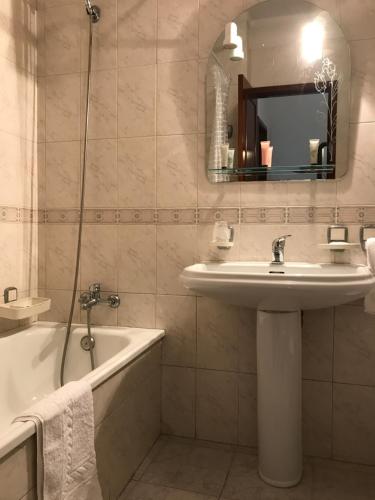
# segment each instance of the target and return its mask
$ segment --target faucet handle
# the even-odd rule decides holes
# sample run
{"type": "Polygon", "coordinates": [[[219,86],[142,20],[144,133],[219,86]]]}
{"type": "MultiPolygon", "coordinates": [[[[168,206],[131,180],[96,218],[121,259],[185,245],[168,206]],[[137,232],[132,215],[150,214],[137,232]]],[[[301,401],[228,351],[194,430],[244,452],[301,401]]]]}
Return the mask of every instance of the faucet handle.
{"type": "Polygon", "coordinates": [[[290,234],[286,234],[288,235],[283,235],[277,238],[273,241],[273,245],[280,244],[285,244],[286,237],[287,238],[293,236],[290,234]]]}
{"type": "Polygon", "coordinates": [[[101,284],[99,283],[94,283],[90,285],[89,286],[89,291],[92,292],[100,292],[101,288],[101,284]]]}

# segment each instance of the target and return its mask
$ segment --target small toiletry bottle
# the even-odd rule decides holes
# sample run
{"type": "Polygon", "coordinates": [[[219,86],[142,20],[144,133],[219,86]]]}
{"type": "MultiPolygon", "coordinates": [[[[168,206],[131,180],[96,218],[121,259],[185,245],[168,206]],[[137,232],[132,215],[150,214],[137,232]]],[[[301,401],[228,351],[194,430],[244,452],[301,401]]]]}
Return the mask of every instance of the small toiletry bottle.
{"type": "Polygon", "coordinates": [[[229,148],[228,153],[228,169],[233,169],[234,167],[234,163],[235,149],[233,148],[229,148]]]}
{"type": "Polygon", "coordinates": [[[273,150],[273,146],[271,146],[268,148],[267,163],[267,167],[270,168],[272,167],[272,162],[273,150]]]}
{"type": "Polygon", "coordinates": [[[268,166],[268,151],[270,147],[270,141],[261,141],[261,165],[264,166],[268,166]]]}
{"type": "Polygon", "coordinates": [[[221,161],[221,165],[223,169],[226,168],[228,168],[228,160],[229,144],[227,143],[225,143],[220,146],[221,161]]]}
{"type": "Polygon", "coordinates": [[[309,143],[310,151],[310,164],[312,165],[316,165],[318,162],[318,154],[320,139],[310,139],[309,143]]]}

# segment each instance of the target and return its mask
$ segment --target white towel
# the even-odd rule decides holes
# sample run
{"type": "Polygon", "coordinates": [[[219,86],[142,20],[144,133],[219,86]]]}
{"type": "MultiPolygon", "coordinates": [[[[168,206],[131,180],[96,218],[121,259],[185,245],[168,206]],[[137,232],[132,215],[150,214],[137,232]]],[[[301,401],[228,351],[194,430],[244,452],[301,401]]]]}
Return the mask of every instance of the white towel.
{"type": "Polygon", "coordinates": [[[375,273],[375,238],[368,238],[365,245],[366,247],[367,258],[367,262],[368,266],[373,273],[375,273]]]}
{"type": "Polygon", "coordinates": [[[95,450],[94,445],[94,424],[92,391],[90,385],[82,381],[72,382],[57,390],[25,411],[14,420],[19,421],[32,421],[36,424],[37,438],[37,482],[38,500],[102,500],[102,495],[97,475],[95,450]]]}
{"type": "MultiPolygon", "coordinates": [[[[367,264],[371,271],[375,274],[375,238],[368,238],[366,242],[367,264]]],[[[371,314],[375,314],[375,288],[372,288],[366,296],[364,300],[364,308],[366,313],[371,314]]]]}

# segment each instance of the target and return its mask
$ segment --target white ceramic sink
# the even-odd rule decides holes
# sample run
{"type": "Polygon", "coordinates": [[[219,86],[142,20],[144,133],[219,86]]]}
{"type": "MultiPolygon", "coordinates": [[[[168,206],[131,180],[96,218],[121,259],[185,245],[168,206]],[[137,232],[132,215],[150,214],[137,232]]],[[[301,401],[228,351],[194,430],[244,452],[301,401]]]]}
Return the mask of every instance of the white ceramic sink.
{"type": "Polygon", "coordinates": [[[375,284],[375,278],[368,267],[359,265],[288,263],[278,265],[262,262],[229,262],[225,263],[201,263],[185,268],[181,276],[183,284],[200,295],[206,295],[233,304],[257,309],[257,397],[259,474],[265,482],[278,487],[290,487],[298,484],[302,476],[302,353],[301,310],[331,307],[350,302],[365,296],[375,284]]]}
{"type": "Polygon", "coordinates": [[[181,280],[185,286],[200,295],[207,295],[232,304],[254,308],[265,311],[293,311],[307,309],[316,309],[340,305],[364,297],[375,283],[375,277],[366,265],[330,264],[286,263],[282,265],[275,265],[265,262],[227,262],[225,263],[200,263],[185,268],[181,276],[181,280]]]}

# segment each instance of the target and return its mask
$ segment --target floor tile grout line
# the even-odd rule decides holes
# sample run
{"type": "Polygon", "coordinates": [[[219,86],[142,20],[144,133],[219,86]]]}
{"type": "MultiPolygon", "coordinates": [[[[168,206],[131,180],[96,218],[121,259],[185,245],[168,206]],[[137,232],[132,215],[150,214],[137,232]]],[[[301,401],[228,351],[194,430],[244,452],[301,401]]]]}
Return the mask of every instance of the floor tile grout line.
{"type": "Polygon", "coordinates": [[[225,477],[225,479],[221,490],[219,494],[218,499],[219,500],[221,499],[225,489],[227,482],[233,466],[236,453],[236,451],[233,451],[232,454],[231,461],[225,477]]]}

